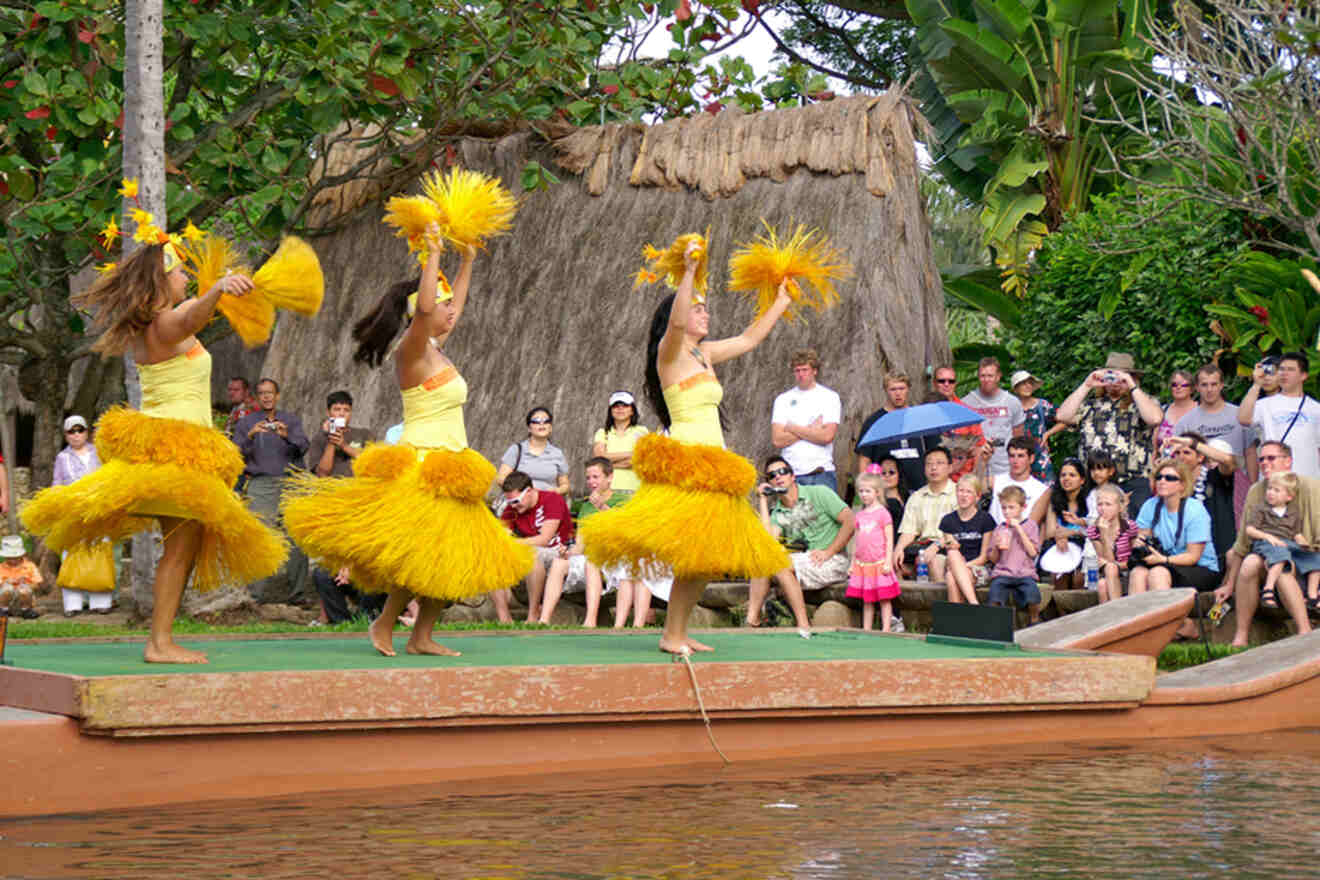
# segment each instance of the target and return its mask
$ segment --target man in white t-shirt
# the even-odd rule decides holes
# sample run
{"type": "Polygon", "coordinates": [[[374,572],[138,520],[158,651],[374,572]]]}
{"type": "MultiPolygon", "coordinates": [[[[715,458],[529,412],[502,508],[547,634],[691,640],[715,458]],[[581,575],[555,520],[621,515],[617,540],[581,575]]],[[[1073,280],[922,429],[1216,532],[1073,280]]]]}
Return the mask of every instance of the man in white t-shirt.
{"type": "Polygon", "coordinates": [[[1305,477],[1320,478],[1320,403],[1304,393],[1303,387],[1308,375],[1308,360],[1302,352],[1293,352],[1257,363],[1253,375],[1253,384],[1239,407],[1238,420],[1241,425],[1255,427],[1262,443],[1274,441],[1285,443],[1293,449],[1293,472],[1305,477]],[[1266,372],[1273,368],[1279,384],[1279,393],[1261,400],[1259,396],[1266,372]]]}
{"type": "Polygon", "coordinates": [[[999,500],[999,493],[1009,485],[1020,487],[1026,496],[1024,515],[1030,515],[1037,501],[1048,489],[1046,484],[1031,475],[1031,464],[1035,454],[1034,442],[1028,437],[1012,437],[1008,442],[1006,452],[1009,464],[1009,471],[994,477],[991,488],[991,505],[989,512],[996,524],[1001,525],[1005,522],[999,500]]]}
{"type": "Polygon", "coordinates": [[[798,485],[824,485],[838,492],[832,446],[841,418],[841,402],[838,394],[817,382],[819,360],[815,350],[796,351],[791,360],[796,386],[776,397],[772,412],[772,443],[791,467],[798,485]]]}
{"type": "Polygon", "coordinates": [[[992,477],[1009,472],[1007,444],[1010,439],[1023,436],[1025,415],[1018,397],[1000,388],[1002,373],[998,360],[992,356],[981,359],[978,369],[979,388],[962,396],[962,404],[985,417],[980,427],[989,443],[981,448],[980,454],[988,459],[987,473],[992,477]]]}

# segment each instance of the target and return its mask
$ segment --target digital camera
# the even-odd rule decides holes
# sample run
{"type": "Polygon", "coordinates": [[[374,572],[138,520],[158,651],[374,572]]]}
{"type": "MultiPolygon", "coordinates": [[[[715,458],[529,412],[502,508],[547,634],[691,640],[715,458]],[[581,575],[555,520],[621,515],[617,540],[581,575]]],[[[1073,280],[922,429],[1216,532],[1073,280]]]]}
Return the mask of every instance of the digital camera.
{"type": "Polygon", "coordinates": [[[1158,538],[1153,535],[1143,540],[1140,539],[1132,544],[1130,551],[1130,558],[1139,563],[1143,562],[1152,554],[1168,555],[1158,538]]]}
{"type": "Polygon", "coordinates": [[[787,493],[789,489],[767,485],[760,490],[762,495],[769,497],[770,496],[783,495],[787,493]]]}
{"type": "Polygon", "coordinates": [[[1276,374],[1280,359],[1278,356],[1271,355],[1262,359],[1260,363],[1261,368],[1264,375],[1272,376],[1276,374]]]}

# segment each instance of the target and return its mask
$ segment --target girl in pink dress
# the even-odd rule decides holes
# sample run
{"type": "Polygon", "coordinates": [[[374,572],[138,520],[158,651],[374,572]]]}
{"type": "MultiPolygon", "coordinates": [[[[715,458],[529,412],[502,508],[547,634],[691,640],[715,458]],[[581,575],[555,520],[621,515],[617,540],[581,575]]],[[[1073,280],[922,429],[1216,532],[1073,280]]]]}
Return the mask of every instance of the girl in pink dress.
{"type": "Polygon", "coordinates": [[[892,624],[892,600],[900,594],[899,584],[892,572],[890,559],[894,542],[894,523],[884,502],[884,484],[879,474],[865,473],[857,478],[857,492],[863,506],[856,516],[856,534],[853,559],[850,570],[847,596],[861,598],[863,602],[863,628],[873,630],[875,603],[879,602],[881,607],[882,631],[890,633],[892,624]]]}

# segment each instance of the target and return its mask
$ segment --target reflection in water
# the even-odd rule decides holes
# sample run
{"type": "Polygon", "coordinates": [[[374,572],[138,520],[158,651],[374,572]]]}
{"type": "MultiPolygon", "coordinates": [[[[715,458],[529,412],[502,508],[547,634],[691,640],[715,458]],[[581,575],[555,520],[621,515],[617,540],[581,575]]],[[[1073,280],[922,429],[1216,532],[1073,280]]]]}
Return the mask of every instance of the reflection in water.
{"type": "Polygon", "coordinates": [[[1320,730],[1240,739],[1169,741],[1132,747],[1079,747],[1029,751],[868,757],[862,761],[805,766],[755,765],[682,771],[667,785],[636,778],[600,777],[509,793],[484,793],[465,783],[463,796],[428,788],[226,803],[0,822],[0,875],[7,877],[189,878],[420,877],[618,880],[625,878],[1001,878],[1031,876],[1107,878],[1163,877],[1320,877],[1320,730]]]}

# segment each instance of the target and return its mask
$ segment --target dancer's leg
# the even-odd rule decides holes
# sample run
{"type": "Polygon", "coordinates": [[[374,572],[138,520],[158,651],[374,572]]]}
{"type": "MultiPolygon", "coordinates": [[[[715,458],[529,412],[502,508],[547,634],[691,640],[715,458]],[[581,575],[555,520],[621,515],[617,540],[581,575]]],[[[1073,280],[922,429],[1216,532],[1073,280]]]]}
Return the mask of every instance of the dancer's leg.
{"type": "Polygon", "coordinates": [[[164,540],[164,552],[157,569],[153,589],[153,606],[150,633],[144,652],[145,662],[166,663],[207,663],[205,653],[183,648],[174,642],[172,628],[186,585],[202,543],[204,526],[196,521],[162,517],[160,523],[164,540]]]}
{"type": "Polygon", "coordinates": [[[437,620],[446,605],[443,601],[428,597],[418,597],[419,609],[411,635],[406,646],[406,653],[451,656],[460,656],[461,652],[446,647],[434,641],[432,635],[437,620]]]}
{"type": "Polygon", "coordinates": [[[697,651],[709,651],[713,649],[689,637],[687,630],[690,616],[706,586],[704,581],[675,581],[671,590],[663,633],[660,642],[660,650],[670,653],[681,654],[697,651]]]}
{"type": "Polygon", "coordinates": [[[411,592],[401,589],[395,589],[390,592],[380,615],[369,627],[370,639],[374,648],[383,656],[395,656],[392,639],[393,630],[398,618],[411,599],[411,592]]]}

